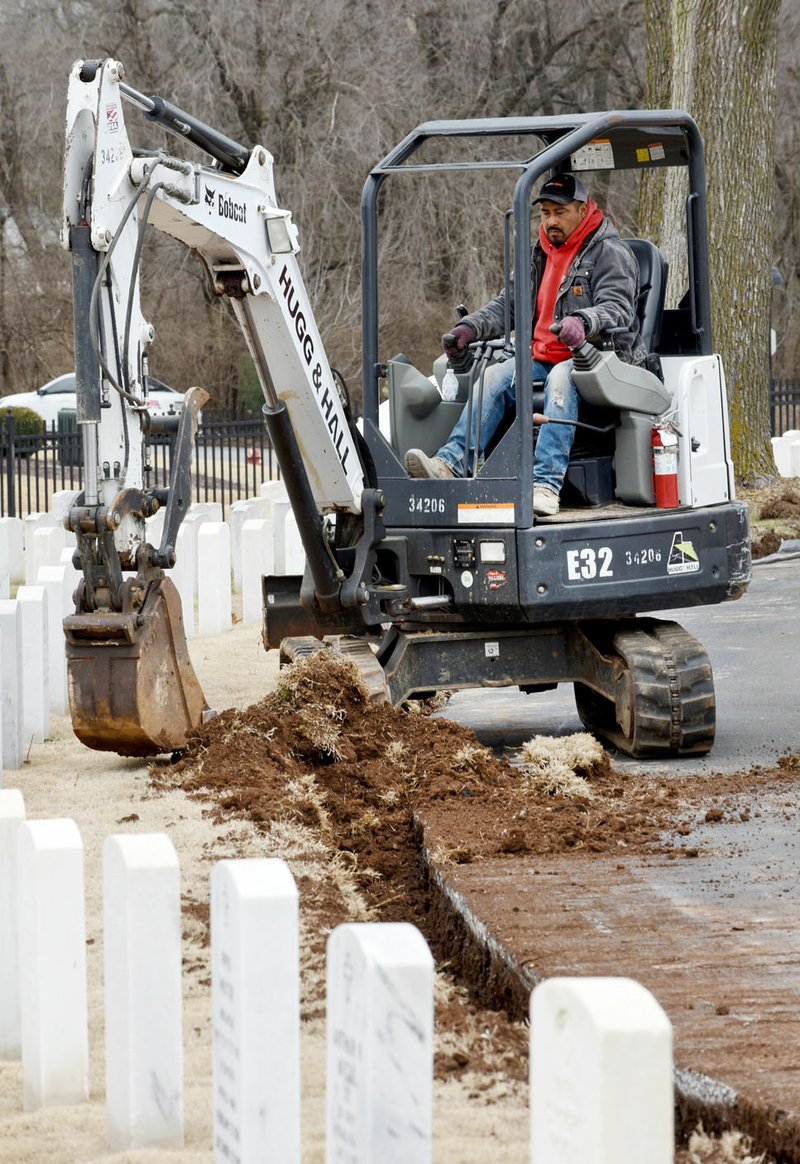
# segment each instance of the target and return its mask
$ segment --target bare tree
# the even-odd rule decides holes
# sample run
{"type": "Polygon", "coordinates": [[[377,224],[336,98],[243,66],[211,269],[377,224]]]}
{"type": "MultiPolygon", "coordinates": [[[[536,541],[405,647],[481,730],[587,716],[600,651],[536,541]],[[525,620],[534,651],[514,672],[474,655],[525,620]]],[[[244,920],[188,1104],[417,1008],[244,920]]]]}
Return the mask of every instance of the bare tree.
{"type": "MultiPolygon", "coordinates": [[[[773,235],[777,18],[781,0],[645,0],[648,38],[648,105],[687,109],[696,118],[706,142],[712,321],[716,348],[722,353],[727,378],[733,459],[740,479],[747,484],[775,472],[769,442],[769,332],[773,235]]],[[[662,176],[646,186],[642,202],[643,231],[663,245],[671,260],[676,260],[684,213],[682,193],[672,176],[662,176]]]]}
{"type": "MultiPolygon", "coordinates": [[[[390,10],[372,0],[169,0],[27,0],[0,8],[0,209],[5,217],[0,288],[1,392],[33,386],[71,366],[70,265],[59,243],[63,118],[68,68],[76,58],[115,56],[126,65],[126,78],[135,88],[161,94],[247,145],[263,144],[274,155],[278,196],[300,227],[302,269],[329,354],[357,396],[360,367],[360,196],[368,169],[416,124],[431,118],[513,115],[642,105],[644,47],[643,0],[584,0],[569,10],[556,0],[498,0],[466,10],[458,0],[397,0],[390,10]]],[[[440,183],[402,179],[381,207],[381,322],[387,356],[403,349],[422,365],[437,355],[439,334],[452,323],[455,302],[475,304],[496,291],[502,270],[502,216],[511,199],[506,180],[449,177],[440,183]]],[[[141,275],[145,308],[156,327],[152,371],[180,388],[202,381],[219,404],[243,397],[254,378],[244,344],[225,304],[210,293],[200,265],[177,244],[152,236],[141,275]]],[[[682,83],[670,64],[656,87],[657,104],[704,105],[700,123],[716,155],[725,155],[742,173],[726,178],[724,206],[712,201],[715,247],[722,247],[726,230],[743,230],[740,189],[750,182],[765,141],[742,135],[749,154],[733,150],[726,116],[739,92],[753,92],[751,121],[765,120],[762,59],[751,60],[752,79],[742,83],[732,48],[751,26],[763,49],[775,0],[647,0],[649,21],[672,18],[672,6],[693,10],[698,48],[686,47],[698,76],[716,51],[727,61],[718,84],[682,83]]],[[[738,302],[746,320],[766,315],[761,267],[751,261],[738,302]]],[[[199,155],[129,111],[128,124],[134,142],[199,155]]],[[[726,307],[717,326],[736,398],[747,400],[740,382],[747,378],[726,336],[726,307]]],[[[781,233],[781,270],[794,271],[800,240],[787,226],[781,233]]],[[[796,183],[791,129],[778,182],[787,199],[796,183]]],[[[660,58],[671,63],[676,33],[671,32],[660,58]]],[[[766,333],[739,346],[766,350],[766,333]]],[[[748,235],[766,252],[770,240],[748,235]]],[[[789,313],[785,333],[797,326],[789,313]]]]}

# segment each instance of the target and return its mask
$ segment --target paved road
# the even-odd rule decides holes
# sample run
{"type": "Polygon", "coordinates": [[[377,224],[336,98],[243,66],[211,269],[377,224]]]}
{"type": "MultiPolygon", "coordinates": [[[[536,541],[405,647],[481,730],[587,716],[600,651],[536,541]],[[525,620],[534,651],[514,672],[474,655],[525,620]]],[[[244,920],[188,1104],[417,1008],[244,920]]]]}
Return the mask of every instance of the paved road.
{"type": "MultiPolygon", "coordinates": [[[[671,860],[663,854],[623,855],[564,854],[537,858],[502,854],[473,863],[434,869],[433,884],[440,878],[448,905],[460,914],[462,943],[481,942],[480,956],[466,961],[484,967],[496,960],[496,981],[517,983],[523,997],[534,978],[558,975],[628,975],[644,983],[662,1003],[673,1024],[681,1128],[687,1132],[701,1118],[707,1126],[735,1127],[751,1135],[757,1147],[795,1164],[800,1161],[800,1080],[796,1065],[800,1030],[800,886],[798,882],[800,789],[791,784],[760,787],[754,778],[753,799],[723,796],[724,821],[711,824],[699,805],[689,840],[675,840],[694,848],[695,860],[671,860]]],[[[753,766],[773,767],[780,754],[800,751],[800,559],[782,558],[756,565],[750,590],[738,603],[666,613],[703,641],[714,669],[718,716],[716,744],[707,758],[670,761],[637,761],[614,754],[614,765],[638,772],[713,776],[698,783],[716,808],[714,772],[749,772],[753,766]]],[[[569,685],[552,692],[527,697],[517,690],[462,692],[451,699],[446,715],[472,727],[487,744],[512,748],[536,733],[559,735],[582,730],[569,685]]],[[[429,823],[424,837],[428,853],[452,851],[458,838],[429,823]]]]}
{"type": "MultiPolygon", "coordinates": [[[[712,662],[717,700],[717,736],[712,752],[705,758],[664,761],[638,761],[614,754],[615,763],[636,770],[667,770],[678,774],[743,771],[756,764],[772,766],[782,753],[800,750],[800,557],[775,558],[753,566],[753,581],[741,600],[716,606],[661,612],[660,617],[675,619],[702,642],[712,662]]],[[[563,735],[584,730],[575,709],[571,685],[562,685],[552,692],[526,695],[515,689],[458,692],[449,703],[446,715],[473,728],[486,744],[515,747],[536,734],[563,735]]]]}

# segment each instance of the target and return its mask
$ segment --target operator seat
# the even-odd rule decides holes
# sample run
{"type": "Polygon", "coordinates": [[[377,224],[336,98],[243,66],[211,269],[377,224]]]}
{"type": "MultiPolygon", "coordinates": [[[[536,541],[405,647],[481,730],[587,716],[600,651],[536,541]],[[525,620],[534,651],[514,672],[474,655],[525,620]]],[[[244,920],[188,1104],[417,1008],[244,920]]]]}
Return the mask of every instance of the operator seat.
{"type": "MultiPolygon", "coordinates": [[[[643,364],[636,366],[621,362],[609,351],[604,352],[586,344],[573,356],[573,377],[582,401],[598,409],[610,409],[617,419],[613,437],[614,497],[629,504],[650,505],[654,503],[651,475],[650,437],[654,418],[666,412],[670,407],[671,393],[664,383],[658,348],[668,269],[666,259],[655,245],[646,240],[626,239],[640,269],[640,292],[637,304],[637,315],[648,356],[643,364]]],[[[571,464],[566,478],[575,477],[571,464]]],[[[596,460],[597,469],[602,466],[603,456],[596,460]]]]}
{"type": "Polygon", "coordinates": [[[639,268],[639,294],[637,309],[641,335],[649,354],[656,354],[659,345],[668,274],[668,262],[660,249],[648,240],[632,238],[623,240],[633,253],[639,268]]]}

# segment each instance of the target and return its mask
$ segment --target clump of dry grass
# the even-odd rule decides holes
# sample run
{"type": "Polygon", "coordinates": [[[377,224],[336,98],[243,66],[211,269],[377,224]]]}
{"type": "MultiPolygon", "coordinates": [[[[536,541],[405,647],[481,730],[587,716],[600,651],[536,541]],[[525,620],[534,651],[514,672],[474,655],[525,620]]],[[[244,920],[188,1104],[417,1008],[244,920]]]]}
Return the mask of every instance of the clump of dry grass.
{"type": "Polygon", "coordinates": [[[608,756],[597,740],[588,733],[576,733],[570,736],[558,738],[537,735],[522,746],[522,767],[529,784],[536,790],[552,795],[560,795],[572,798],[592,799],[594,795],[587,779],[594,772],[605,769],[608,765],[608,756]]]}
{"type": "Polygon", "coordinates": [[[724,1131],[719,1138],[709,1135],[700,1124],[689,1138],[687,1164],[765,1164],[766,1158],[764,1154],[752,1155],[752,1141],[747,1136],[735,1131],[724,1131]]]}
{"type": "Polygon", "coordinates": [[[489,749],[478,744],[465,743],[453,754],[452,766],[457,771],[472,771],[491,760],[491,753],[489,749]]]}
{"type": "Polygon", "coordinates": [[[281,672],[276,690],[278,696],[297,714],[299,731],[321,754],[334,760],[340,760],[342,755],[340,745],[342,728],[346,715],[343,705],[345,700],[358,703],[367,703],[369,693],[356,663],[350,658],[328,651],[318,651],[308,656],[299,658],[281,672]]]}

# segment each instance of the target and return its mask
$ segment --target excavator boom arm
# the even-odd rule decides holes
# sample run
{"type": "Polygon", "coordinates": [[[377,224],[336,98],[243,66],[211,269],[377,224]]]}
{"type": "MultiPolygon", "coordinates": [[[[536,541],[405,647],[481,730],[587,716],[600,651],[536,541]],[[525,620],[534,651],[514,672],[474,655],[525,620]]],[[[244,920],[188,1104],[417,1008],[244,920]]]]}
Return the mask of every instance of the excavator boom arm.
{"type": "Polygon", "coordinates": [[[276,203],[271,154],[260,145],[250,151],[159,98],[148,98],[123,83],[121,63],[108,60],[75,63],[69,81],[64,179],[63,245],[72,253],[78,423],[83,442],[84,488],[66,519],[76,536],[83,579],[77,591],[75,613],[65,621],[71,715],[75,731],[88,746],[137,756],[181,749],[209,713],[187,653],[180,600],[165,571],[174,565],[177,528],[190,500],[191,462],[198,413],[208,396],[197,387],[185,394],[168,493],[147,489],[150,419],[146,404],[149,348],[155,333],[140,308],[139,273],[145,228],[152,227],[176,239],[202,257],[216,293],[229,297],[257,369],[271,431],[291,434],[290,496],[302,501],[304,537],[315,589],[310,600],[335,617],[342,604],[343,578],[324,539],[323,514],[334,513],[360,521],[363,497],[376,507],[365,481],[354,432],[328,362],[300,272],[298,235],[290,214],[276,203]],[[132,103],[148,118],[211,153],[216,165],[200,165],[157,150],[133,150],[124,120],[124,104],[132,103]],[[167,515],[160,548],[148,544],[146,520],[167,500],[167,515]]]}

